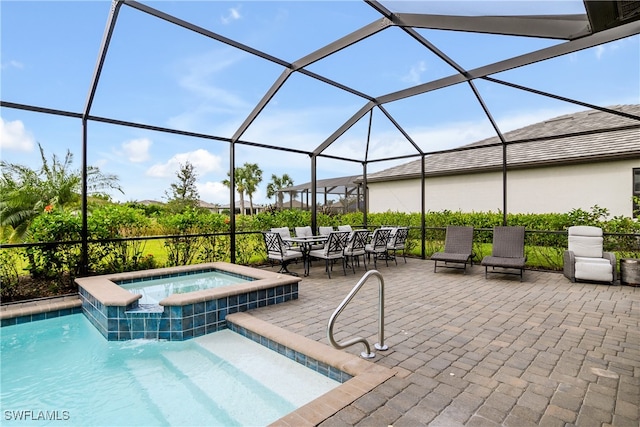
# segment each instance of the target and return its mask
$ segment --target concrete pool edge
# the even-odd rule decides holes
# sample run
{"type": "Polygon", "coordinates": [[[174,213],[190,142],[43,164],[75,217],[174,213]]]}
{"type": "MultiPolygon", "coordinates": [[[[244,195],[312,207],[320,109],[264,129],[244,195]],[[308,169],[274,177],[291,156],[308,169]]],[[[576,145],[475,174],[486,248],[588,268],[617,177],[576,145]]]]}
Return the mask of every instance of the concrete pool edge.
{"type": "Polygon", "coordinates": [[[74,279],[77,284],[90,291],[101,302],[106,305],[126,306],[137,300],[141,296],[132,294],[114,282],[189,272],[207,269],[216,269],[249,277],[254,279],[253,281],[224,288],[215,288],[188,293],[171,295],[160,302],[161,305],[170,306],[184,305],[228,296],[234,294],[236,290],[249,291],[263,289],[275,283],[282,284],[293,284],[302,280],[298,277],[290,276],[246,266],[223,262],[213,262],[190,265],[119,273],[74,279]]]}
{"type": "Polygon", "coordinates": [[[68,295],[16,302],[4,303],[0,306],[0,314],[1,326],[8,326],[62,316],[82,312],[81,301],[78,294],[68,294],[68,295]]]}
{"type": "Polygon", "coordinates": [[[283,329],[252,316],[248,313],[235,313],[227,316],[228,322],[252,332],[258,335],[344,372],[352,377],[335,389],[323,395],[274,422],[270,426],[294,426],[317,425],[398,373],[394,370],[378,365],[353,355],[283,329]]]}
{"type": "Polygon", "coordinates": [[[95,276],[75,279],[82,304],[82,311],[107,340],[151,339],[178,340],[190,339],[226,328],[226,315],[233,313],[240,312],[297,299],[300,278],[246,266],[222,262],[212,262],[190,265],[95,276]],[[128,291],[115,283],[150,278],[162,278],[181,275],[199,271],[219,271],[248,278],[249,281],[224,287],[207,289],[188,293],[170,295],[159,302],[159,306],[143,307],[138,304],[139,296],[128,291]]]}

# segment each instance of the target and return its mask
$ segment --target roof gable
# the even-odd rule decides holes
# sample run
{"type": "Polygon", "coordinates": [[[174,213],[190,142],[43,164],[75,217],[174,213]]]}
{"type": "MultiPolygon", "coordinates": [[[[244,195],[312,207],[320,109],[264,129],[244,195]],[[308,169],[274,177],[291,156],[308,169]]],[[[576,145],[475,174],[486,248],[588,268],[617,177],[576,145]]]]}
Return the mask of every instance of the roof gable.
{"type": "MultiPolygon", "coordinates": [[[[621,158],[640,158],[640,105],[611,106],[610,109],[636,116],[638,120],[596,110],[589,110],[561,116],[505,133],[504,137],[508,144],[507,153],[507,163],[509,168],[520,168],[574,162],[600,161],[621,158]]],[[[502,168],[502,145],[499,137],[495,136],[461,147],[457,150],[434,154],[425,157],[425,174],[429,176],[494,170],[502,168]]],[[[410,162],[368,175],[367,180],[372,182],[419,177],[421,173],[421,159],[410,162]]]]}

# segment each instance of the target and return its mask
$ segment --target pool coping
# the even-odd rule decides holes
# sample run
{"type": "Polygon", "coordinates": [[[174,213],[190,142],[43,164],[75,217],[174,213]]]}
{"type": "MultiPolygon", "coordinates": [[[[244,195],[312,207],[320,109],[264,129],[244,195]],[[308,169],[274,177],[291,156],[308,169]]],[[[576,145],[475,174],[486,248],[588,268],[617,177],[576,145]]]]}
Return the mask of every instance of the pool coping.
{"type": "Polygon", "coordinates": [[[172,294],[158,303],[163,306],[180,306],[229,296],[241,292],[249,292],[264,289],[277,284],[283,285],[297,283],[301,281],[300,277],[291,276],[246,266],[222,262],[211,262],[184,266],[168,267],[148,270],[118,273],[80,278],[76,278],[75,282],[89,292],[104,305],[125,307],[141,298],[141,295],[133,294],[115,283],[117,281],[124,281],[128,280],[209,269],[218,269],[256,279],[248,282],[233,285],[233,289],[227,288],[214,288],[182,294],[172,294]]]}
{"type": "Polygon", "coordinates": [[[79,312],[81,312],[81,301],[78,294],[71,294],[58,297],[43,298],[19,302],[3,303],[0,307],[0,320],[2,320],[4,325],[33,321],[51,317],[79,312]],[[15,322],[10,322],[10,320],[15,320],[15,322]]]}
{"type": "Polygon", "coordinates": [[[140,338],[152,339],[156,338],[181,341],[221,330],[226,328],[225,315],[298,299],[298,285],[302,278],[227,262],[210,262],[183,266],[178,266],[103,275],[75,279],[82,304],[82,311],[96,328],[110,341],[119,341],[140,338]],[[155,304],[139,304],[142,295],[131,292],[120,285],[160,278],[187,277],[198,272],[221,272],[247,280],[238,283],[191,292],[170,294],[155,304]]]}
{"type": "Polygon", "coordinates": [[[394,376],[402,374],[398,369],[394,370],[371,362],[349,353],[334,348],[286,330],[257,318],[246,312],[242,312],[227,315],[227,321],[282,345],[294,351],[338,369],[352,376],[352,378],[330,391],[274,422],[270,426],[276,427],[317,425],[394,376]]]}

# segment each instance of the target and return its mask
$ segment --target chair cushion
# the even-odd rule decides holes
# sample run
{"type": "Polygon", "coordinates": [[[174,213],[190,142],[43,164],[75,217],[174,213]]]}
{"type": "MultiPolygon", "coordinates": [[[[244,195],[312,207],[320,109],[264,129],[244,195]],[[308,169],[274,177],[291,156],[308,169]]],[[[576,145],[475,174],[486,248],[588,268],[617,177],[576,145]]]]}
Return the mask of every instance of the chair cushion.
{"type": "Polygon", "coordinates": [[[297,237],[309,237],[313,236],[312,228],[310,226],[307,226],[303,227],[295,227],[295,232],[297,237]]]}
{"type": "Polygon", "coordinates": [[[386,246],[382,247],[375,247],[371,244],[367,244],[365,248],[366,252],[375,252],[382,253],[386,252],[387,248],[386,246]]]}
{"type": "Polygon", "coordinates": [[[573,226],[568,228],[568,236],[577,236],[598,237],[603,237],[603,232],[601,228],[592,226],[573,226]]]}
{"type": "Polygon", "coordinates": [[[319,227],[319,234],[322,235],[327,235],[334,231],[333,227],[327,226],[323,226],[319,227]]]}
{"type": "Polygon", "coordinates": [[[366,253],[364,248],[353,250],[352,249],[347,247],[344,251],[344,255],[351,256],[358,256],[363,255],[366,253]]]}
{"type": "Polygon", "coordinates": [[[312,250],[309,252],[309,256],[318,258],[327,259],[338,259],[343,257],[343,253],[327,253],[326,249],[321,249],[319,250],[312,250]]]}
{"type": "Polygon", "coordinates": [[[351,232],[352,231],[352,227],[349,225],[339,225],[338,227],[338,231],[347,231],[351,232]]]}
{"type": "Polygon", "coordinates": [[[575,256],[575,263],[595,263],[607,265],[611,265],[611,263],[609,259],[603,258],[580,257],[575,256]]]}
{"type": "Polygon", "coordinates": [[[581,257],[602,258],[603,252],[603,237],[587,236],[569,236],[568,250],[573,251],[576,257],[581,257]]]}
{"type": "Polygon", "coordinates": [[[278,228],[271,228],[271,232],[279,233],[280,234],[282,238],[290,238],[290,231],[288,227],[280,227],[278,228]]]}
{"type": "Polygon", "coordinates": [[[576,262],[575,267],[575,279],[598,281],[604,281],[609,282],[613,281],[613,274],[612,265],[607,260],[603,260],[607,262],[576,262]]]}

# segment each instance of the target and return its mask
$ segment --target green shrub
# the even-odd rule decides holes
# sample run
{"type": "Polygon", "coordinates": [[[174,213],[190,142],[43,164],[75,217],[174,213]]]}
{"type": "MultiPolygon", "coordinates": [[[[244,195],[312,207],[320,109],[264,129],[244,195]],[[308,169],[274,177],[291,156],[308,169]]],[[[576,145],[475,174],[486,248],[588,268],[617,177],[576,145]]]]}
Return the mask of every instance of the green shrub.
{"type": "Polygon", "coordinates": [[[0,297],[3,300],[10,299],[17,294],[18,290],[19,280],[20,275],[18,269],[19,261],[19,257],[15,249],[0,249],[0,297]]]}
{"type": "Polygon", "coordinates": [[[29,227],[29,235],[32,241],[47,244],[27,248],[26,252],[29,263],[27,267],[33,278],[57,278],[61,280],[66,274],[71,278],[77,277],[80,271],[81,261],[81,249],[79,244],[59,244],[55,242],[76,241],[80,240],[82,225],[80,216],[63,210],[54,210],[44,214],[40,215],[33,220],[29,227]]]}

